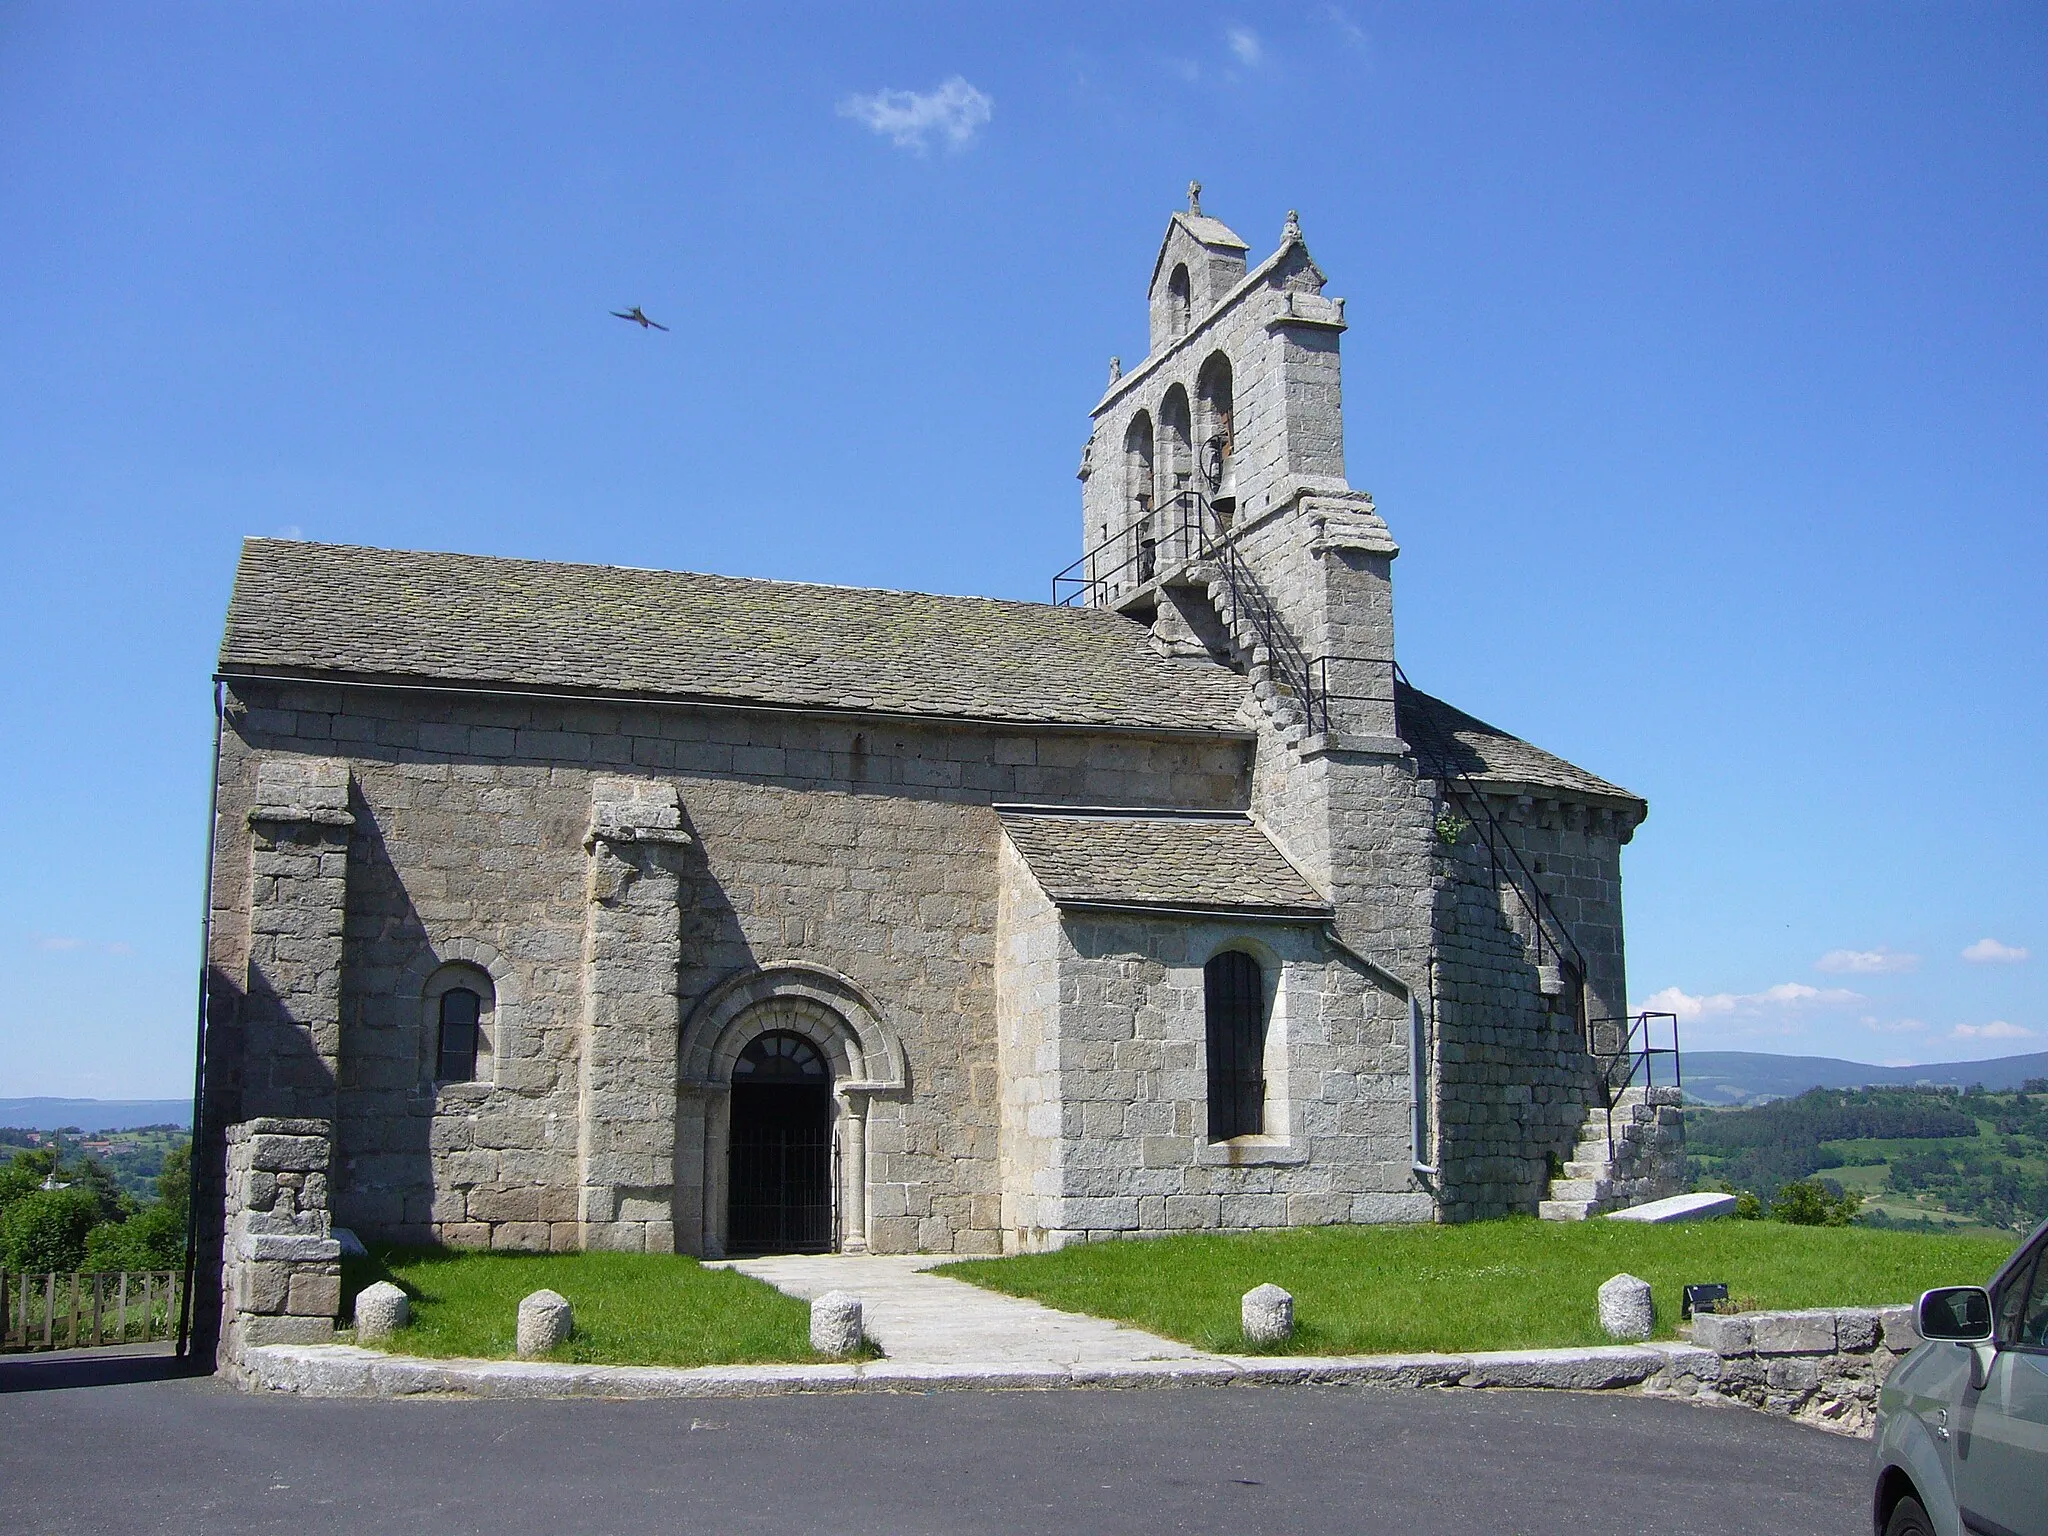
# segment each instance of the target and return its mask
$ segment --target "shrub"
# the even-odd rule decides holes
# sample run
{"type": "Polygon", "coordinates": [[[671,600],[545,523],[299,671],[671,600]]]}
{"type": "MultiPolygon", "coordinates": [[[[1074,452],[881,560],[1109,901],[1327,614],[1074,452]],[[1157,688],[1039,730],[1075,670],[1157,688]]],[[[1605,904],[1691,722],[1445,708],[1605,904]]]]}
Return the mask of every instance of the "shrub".
{"type": "Polygon", "coordinates": [[[0,1256],[8,1269],[31,1272],[77,1270],[84,1261],[88,1236],[99,1218],[99,1201],[91,1191],[68,1188],[51,1190],[38,1189],[13,1201],[0,1218],[0,1256]]]}
{"type": "Polygon", "coordinates": [[[1763,1219],[1765,1215],[1764,1207],[1761,1199],[1755,1191],[1741,1190],[1736,1193],[1736,1203],[1733,1214],[1737,1219],[1754,1221],[1763,1219]]]}
{"type": "Polygon", "coordinates": [[[1819,1180],[1794,1181],[1781,1186],[1771,1205],[1771,1218],[1790,1224],[1808,1226],[1846,1227],[1851,1223],[1861,1206],[1862,1196],[1834,1190],[1819,1180]]]}
{"type": "Polygon", "coordinates": [[[182,1267],[186,1232],[183,1214],[161,1202],[120,1223],[103,1223],[92,1229],[87,1238],[83,1267],[96,1271],[172,1270],[182,1267]]]}

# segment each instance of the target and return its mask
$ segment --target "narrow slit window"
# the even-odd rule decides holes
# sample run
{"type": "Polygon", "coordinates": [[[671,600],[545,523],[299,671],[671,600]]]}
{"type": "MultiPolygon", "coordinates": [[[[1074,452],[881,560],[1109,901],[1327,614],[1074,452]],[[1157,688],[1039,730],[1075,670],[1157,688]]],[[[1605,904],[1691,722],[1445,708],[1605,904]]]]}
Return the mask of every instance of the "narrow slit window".
{"type": "Polygon", "coordinates": [[[1227,950],[1208,962],[1204,971],[1208,1080],[1208,1129],[1211,1142],[1262,1133],[1265,1090],[1263,1066],[1266,1025],[1263,971],[1252,955],[1227,950]]]}
{"type": "Polygon", "coordinates": [[[439,1003],[439,1020],[437,1080],[449,1082],[466,1082],[475,1080],[479,1045],[482,999],[474,990],[457,987],[442,994],[439,1003]]]}

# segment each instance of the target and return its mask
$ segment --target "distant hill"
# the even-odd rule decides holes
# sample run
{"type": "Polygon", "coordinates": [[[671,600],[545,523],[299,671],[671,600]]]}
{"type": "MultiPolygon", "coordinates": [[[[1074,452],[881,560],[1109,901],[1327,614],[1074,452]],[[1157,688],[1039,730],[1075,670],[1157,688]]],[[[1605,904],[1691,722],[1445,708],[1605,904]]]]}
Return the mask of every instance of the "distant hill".
{"type": "Polygon", "coordinates": [[[1683,1082],[1688,1099],[1711,1105],[1752,1105],[1778,1098],[1790,1098],[1816,1087],[1835,1088],[1926,1085],[1965,1087],[1978,1083],[1991,1090],[2011,1090],[2032,1078],[2048,1078],[2048,1052],[1982,1060],[1888,1067],[1831,1058],[1744,1052],[1687,1052],[1682,1057],[1683,1082]]]}
{"type": "Polygon", "coordinates": [[[86,1132],[129,1129],[145,1125],[172,1124],[188,1128],[191,1116],[191,1100],[106,1100],[35,1097],[0,1099],[0,1125],[32,1130],[56,1130],[75,1126],[86,1132]]]}

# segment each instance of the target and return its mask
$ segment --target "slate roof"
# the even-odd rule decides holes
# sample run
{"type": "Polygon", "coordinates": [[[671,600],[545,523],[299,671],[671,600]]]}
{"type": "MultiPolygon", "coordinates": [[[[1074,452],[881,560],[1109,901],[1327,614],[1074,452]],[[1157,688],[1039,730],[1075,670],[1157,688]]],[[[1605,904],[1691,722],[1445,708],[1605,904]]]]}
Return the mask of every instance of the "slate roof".
{"type": "Polygon", "coordinates": [[[1067,810],[1049,813],[1013,806],[997,807],[1005,832],[1056,906],[1158,907],[1228,911],[1255,910],[1313,918],[1327,917],[1332,909],[1263,832],[1243,816],[1191,815],[1186,813],[1067,810]]]}
{"type": "Polygon", "coordinates": [[[497,686],[990,720],[1241,734],[1246,680],[1210,662],[1165,659],[1151,649],[1144,628],[1107,610],[623,568],[250,538],[244,543],[220,653],[222,672],[497,686]]]}
{"type": "Polygon", "coordinates": [[[1399,683],[1396,694],[1397,727],[1426,772],[1436,773],[1439,763],[1448,763],[1487,787],[1524,788],[1626,803],[1646,812],[1643,798],[1407,685],[1399,683]]]}

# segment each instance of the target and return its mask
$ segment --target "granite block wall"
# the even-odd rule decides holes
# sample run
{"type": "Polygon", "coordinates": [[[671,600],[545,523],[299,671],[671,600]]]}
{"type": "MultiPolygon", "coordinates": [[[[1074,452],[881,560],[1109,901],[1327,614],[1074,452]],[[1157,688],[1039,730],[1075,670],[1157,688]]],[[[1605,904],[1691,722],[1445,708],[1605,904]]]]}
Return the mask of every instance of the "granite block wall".
{"type": "Polygon", "coordinates": [[[1445,1220],[1534,1212],[1549,1186],[1551,1158],[1568,1162],[1599,1093],[1595,1060],[1587,1053],[1581,1009],[1594,1016],[1623,1011],[1619,853],[1625,823],[1598,808],[1526,797],[1489,796],[1491,811],[1588,962],[1583,1004],[1558,972],[1553,951],[1538,943],[1535,924],[1514,884],[1521,876],[1508,859],[1494,857],[1472,822],[1481,809],[1454,794],[1440,803],[1446,831],[1465,826],[1455,841],[1433,837],[1434,945],[1430,974],[1441,1084],[1438,1153],[1445,1220]]]}
{"type": "Polygon", "coordinates": [[[1430,1219],[1433,1205],[1410,1171],[1411,1082],[1406,998],[1328,943],[1316,927],[1270,922],[1165,919],[1137,914],[1057,913],[1026,890],[1028,871],[1015,870],[1017,893],[1005,908],[1004,954],[1044,994],[1048,974],[1056,975],[1058,1007],[1005,1018],[1005,1058],[1037,1069],[1009,1075],[1005,1108],[1006,1249],[1054,1248],[1070,1241],[1173,1231],[1430,1219]],[[1225,947],[1245,950],[1259,959],[1269,988],[1264,1135],[1208,1142],[1204,964],[1225,947]]]}
{"type": "MultiPolygon", "coordinates": [[[[825,719],[757,712],[458,697],[324,685],[240,683],[232,695],[222,763],[214,954],[222,1063],[212,1077],[225,1118],[240,1118],[250,1064],[276,1038],[235,978],[249,967],[250,846],[247,819],[265,763],[322,759],[349,770],[344,964],[338,965],[334,1201],[337,1220],[372,1237],[530,1248],[583,1242],[585,955],[591,932],[593,787],[602,777],[672,785],[691,841],[673,853],[679,966],[674,1011],[684,1017],[723,979],[789,957],[809,959],[850,977],[887,1005],[910,1066],[908,1095],[874,1102],[867,1125],[872,1242],[877,1251],[995,1251],[1004,1228],[998,1177],[999,1104],[994,974],[999,826],[988,805],[1007,799],[1228,808],[1244,803],[1250,742],[825,719]],[[436,972],[453,964],[485,974],[495,1007],[490,1081],[436,1085],[423,996],[436,972]]],[[[705,1148],[678,1142],[672,1155],[700,1185],[705,1148]]],[[[641,1205],[642,1240],[661,1241],[641,1205]]]]}

